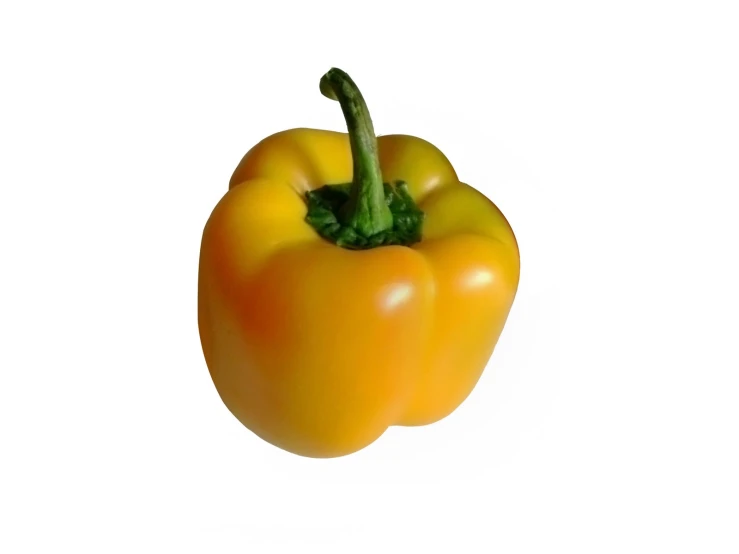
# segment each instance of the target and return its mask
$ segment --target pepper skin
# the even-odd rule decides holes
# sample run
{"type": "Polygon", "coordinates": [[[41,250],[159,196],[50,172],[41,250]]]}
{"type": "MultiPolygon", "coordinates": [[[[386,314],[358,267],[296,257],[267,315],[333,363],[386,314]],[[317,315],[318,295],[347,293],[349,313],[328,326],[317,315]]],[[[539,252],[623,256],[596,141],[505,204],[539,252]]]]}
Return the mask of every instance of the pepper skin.
{"type": "Polygon", "coordinates": [[[422,241],[408,246],[394,245],[358,250],[343,248],[322,238],[306,220],[306,193],[326,185],[353,181],[353,153],[347,133],[308,129],[295,129],[271,135],[251,149],[236,168],[227,191],[209,217],[202,236],[198,295],[199,329],[206,362],[219,395],[236,418],[261,438],[289,452],[311,457],[335,457],[358,451],[373,442],[391,425],[413,426],[434,423],[454,411],[471,392],[491,356],[512,305],[519,281],[519,250],[511,227],[496,206],[478,191],[460,181],[446,157],[429,142],[407,135],[385,135],[376,140],[383,181],[403,180],[424,216],[422,241]]]}

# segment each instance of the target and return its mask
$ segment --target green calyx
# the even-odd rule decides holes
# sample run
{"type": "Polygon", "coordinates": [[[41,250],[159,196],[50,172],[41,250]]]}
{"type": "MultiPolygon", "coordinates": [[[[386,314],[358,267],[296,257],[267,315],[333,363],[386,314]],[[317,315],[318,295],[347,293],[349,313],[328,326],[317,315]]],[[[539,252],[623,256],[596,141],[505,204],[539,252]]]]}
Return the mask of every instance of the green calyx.
{"type": "Polygon", "coordinates": [[[339,102],[347,124],[353,162],[353,179],[351,183],[325,186],[306,194],[308,209],[306,220],[324,238],[342,247],[352,249],[364,249],[387,245],[408,245],[420,241],[424,215],[409,195],[406,183],[398,181],[393,184],[383,183],[379,162],[377,141],[367,106],[357,86],[345,72],[333,67],[321,80],[321,90],[324,95],[339,102]]]}
{"type": "Polygon", "coordinates": [[[383,184],[383,202],[391,215],[392,227],[366,236],[358,232],[355,228],[340,221],[340,216],[343,207],[350,205],[353,183],[334,185],[327,185],[319,189],[307,192],[308,210],[306,221],[312,225],[322,237],[342,247],[353,249],[364,249],[387,245],[409,245],[420,241],[424,214],[416,205],[408,192],[407,185],[400,180],[393,184],[383,184]]]}

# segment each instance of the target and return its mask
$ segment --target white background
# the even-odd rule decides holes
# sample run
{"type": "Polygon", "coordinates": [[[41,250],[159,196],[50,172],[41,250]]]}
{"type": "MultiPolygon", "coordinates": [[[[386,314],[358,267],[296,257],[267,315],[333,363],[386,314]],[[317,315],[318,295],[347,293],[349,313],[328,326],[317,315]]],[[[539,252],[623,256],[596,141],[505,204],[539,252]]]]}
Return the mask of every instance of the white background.
{"type": "Polygon", "coordinates": [[[0,14],[0,549],[1,553],[489,552],[510,553],[739,552],[739,406],[737,226],[739,178],[739,20],[734,2],[402,2],[5,2],[0,14]],[[493,359],[470,398],[446,420],[424,428],[392,428],[373,445],[349,457],[320,461],[290,455],[258,439],[231,416],[216,394],[201,354],[196,317],[197,271],[201,230],[242,155],[260,139],[276,131],[301,126],[343,130],[341,111],[318,93],[319,77],[333,65],[348,71],[363,89],[378,132],[418,134],[443,149],[463,179],[487,194],[509,218],[521,245],[522,275],[518,297],[493,359]]]}

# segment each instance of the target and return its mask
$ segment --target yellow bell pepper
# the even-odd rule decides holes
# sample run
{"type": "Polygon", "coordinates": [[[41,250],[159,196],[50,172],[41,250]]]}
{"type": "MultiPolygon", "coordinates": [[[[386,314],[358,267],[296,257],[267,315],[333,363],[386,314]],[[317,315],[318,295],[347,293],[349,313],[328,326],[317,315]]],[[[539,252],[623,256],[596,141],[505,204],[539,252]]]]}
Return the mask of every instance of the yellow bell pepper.
{"type": "Polygon", "coordinates": [[[512,229],[498,208],[478,191],[460,181],[446,157],[428,141],[405,135],[375,136],[367,106],[353,81],[342,70],[332,69],[321,80],[321,92],[341,103],[349,133],[294,128],[265,138],[245,155],[232,176],[229,189],[212,212],[203,232],[200,257],[198,301],[199,330],[205,359],[219,396],[235,417],[261,438],[287,451],[310,457],[332,457],[350,454],[371,444],[391,425],[417,426],[435,422],[453,412],[471,392],[490,358],[513,303],[519,280],[519,251],[512,229]]]}

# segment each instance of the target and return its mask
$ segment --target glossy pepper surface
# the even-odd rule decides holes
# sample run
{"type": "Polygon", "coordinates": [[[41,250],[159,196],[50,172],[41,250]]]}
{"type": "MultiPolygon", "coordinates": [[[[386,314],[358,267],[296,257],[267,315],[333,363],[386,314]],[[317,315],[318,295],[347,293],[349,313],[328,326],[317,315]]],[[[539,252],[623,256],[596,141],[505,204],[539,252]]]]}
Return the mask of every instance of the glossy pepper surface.
{"type": "Polygon", "coordinates": [[[405,135],[376,136],[364,100],[348,74],[333,68],[320,81],[323,93],[341,103],[349,133],[299,128],[274,134],[250,149],[235,170],[229,188],[206,222],[201,244],[198,299],[199,327],[205,359],[218,393],[229,410],[248,428],[267,441],[290,452],[311,457],[333,457],[352,453],[372,443],[391,425],[421,425],[434,422],[453,412],[473,389],[490,358],[513,303],[519,280],[519,251],[512,229],[498,208],[480,192],[461,182],[446,157],[428,141],[405,135]]]}

